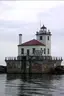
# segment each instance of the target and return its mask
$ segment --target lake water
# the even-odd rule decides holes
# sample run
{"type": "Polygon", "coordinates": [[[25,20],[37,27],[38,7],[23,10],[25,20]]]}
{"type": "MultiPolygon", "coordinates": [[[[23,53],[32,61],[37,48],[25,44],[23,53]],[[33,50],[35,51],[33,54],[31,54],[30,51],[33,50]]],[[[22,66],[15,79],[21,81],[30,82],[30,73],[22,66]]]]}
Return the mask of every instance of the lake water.
{"type": "Polygon", "coordinates": [[[7,74],[9,75],[5,74],[0,74],[0,96],[64,96],[64,75],[46,75],[44,74],[45,75],[36,74],[32,75],[28,76],[30,75],[18,74],[7,74]]]}

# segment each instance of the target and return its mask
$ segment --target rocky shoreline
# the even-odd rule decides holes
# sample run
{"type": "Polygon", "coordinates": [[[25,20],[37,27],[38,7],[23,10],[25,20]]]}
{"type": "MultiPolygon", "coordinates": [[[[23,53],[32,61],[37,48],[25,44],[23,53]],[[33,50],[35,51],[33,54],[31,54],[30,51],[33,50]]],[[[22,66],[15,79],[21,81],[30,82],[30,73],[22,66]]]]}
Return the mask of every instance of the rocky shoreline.
{"type": "Polygon", "coordinates": [[[7,66],[0,65],[0,73],[7,73],[7,66]]]}
{"type": "Polygon", "coordinates": [[[64,74],[64,66],[58,66],[54,69],[51,69],[50,72],[50,74],[64,74]]]}

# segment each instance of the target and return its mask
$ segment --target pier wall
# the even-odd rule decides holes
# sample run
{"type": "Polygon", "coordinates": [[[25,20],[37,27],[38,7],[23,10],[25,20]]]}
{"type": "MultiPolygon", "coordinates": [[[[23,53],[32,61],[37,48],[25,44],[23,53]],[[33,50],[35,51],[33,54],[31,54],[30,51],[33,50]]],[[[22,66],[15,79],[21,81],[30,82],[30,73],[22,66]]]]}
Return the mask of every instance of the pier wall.
{"type": "Polygon", "coordinates": [[[40,59],[42,58],[36,59],[38,58],[31,60],[33,59],[26,59],[25,61],[25,57],[23,61],[23,59],[19,60],[21,59],[12,59],[14,60],[10,59],[12,60],[8,59],[5,59],[7,66],[7,73],[46,73],[50,72],[50,70],[55,68],[56,67],[61,65],[62,59],[56,59],[58,58],[54,59],[40,59]]]}
{"type": "Polygon", "coordinates": [[[20,62],[22,61],[13,60],[9,60],[6,62],[7,66],[7,73],[20,73],[21,71],[21,63],[20,62]]]}
{"type": "Polygon", "coordinates": [[[51,71],[49,70],[56,68],[56,67],[61,65],[61,61],[55,60],[51,61],[36,61],[36,63],[33,63],[32,69],[32,73],[47,73],[51,71]]]}

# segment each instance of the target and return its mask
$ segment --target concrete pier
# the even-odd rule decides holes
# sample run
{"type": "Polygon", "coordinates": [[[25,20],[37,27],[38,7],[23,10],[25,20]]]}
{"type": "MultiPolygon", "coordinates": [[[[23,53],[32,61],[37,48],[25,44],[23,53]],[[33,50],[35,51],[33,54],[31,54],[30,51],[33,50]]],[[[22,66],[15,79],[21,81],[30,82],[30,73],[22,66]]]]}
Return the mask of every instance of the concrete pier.
{"type": "Polygon", "coordinates": [[[44,56],[18,56],[16,57],[7,57],[6,56],[5,61],[7,65],[7,73],[46,73],[50,72],[51,67],[53,69],[58,66],[60,66],[62,61],[62,57],[58,57],[44,56]]]}

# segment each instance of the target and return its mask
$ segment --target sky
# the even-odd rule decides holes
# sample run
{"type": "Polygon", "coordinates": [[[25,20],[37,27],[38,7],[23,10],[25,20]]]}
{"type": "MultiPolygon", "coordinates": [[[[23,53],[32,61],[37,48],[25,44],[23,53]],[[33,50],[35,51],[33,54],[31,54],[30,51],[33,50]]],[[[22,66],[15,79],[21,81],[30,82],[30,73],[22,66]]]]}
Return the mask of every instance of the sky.
{"type": "Polygon", "coordinates": [[[1,66],[2,64],[6,65],[5,61],[5,57],[15,56],[15,58],[18,54],[18,48],[17,46],[19,42],[18,38],[19,38],[18,34],[21,33],[22,35],[22,42],[24,42],[30,40],[37,37],[35,37],[36,30],[37,32],[40,28],[40,24],[42,27],[43,23],[49,30],[50,28],[50,30],[52,34],[52,45],[51,43],[52,49],[52,56],[62,56],[64,60],[64,45],[63,47],[64,43],[64,1],[22,1],[18,0],[20,1],[0,1],[0,62],[1,66]]]}

